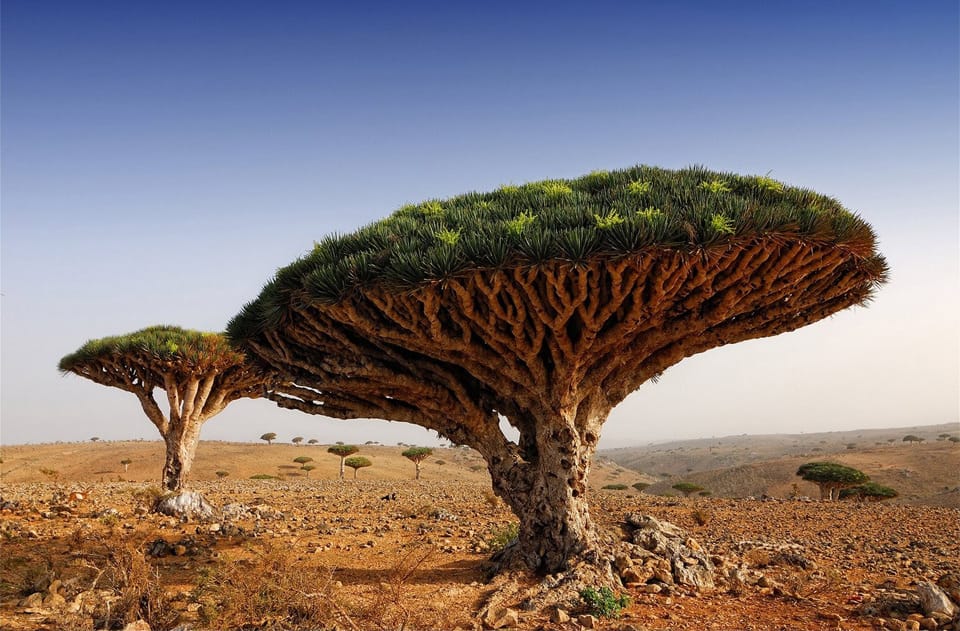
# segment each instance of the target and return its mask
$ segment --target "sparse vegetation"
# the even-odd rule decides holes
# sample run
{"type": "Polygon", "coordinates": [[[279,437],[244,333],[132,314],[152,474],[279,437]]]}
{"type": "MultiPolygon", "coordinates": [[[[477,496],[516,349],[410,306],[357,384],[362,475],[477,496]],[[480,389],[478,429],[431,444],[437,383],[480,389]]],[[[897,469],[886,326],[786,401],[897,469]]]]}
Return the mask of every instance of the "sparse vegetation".
{"type": "Polygon", "coordinates": [[[608,618],[620,618],[622,610],[629,606],[630,602],[629,596],[625,594],[615,594],[608,586],[602,586],[598,590],[591,587],[587,587],[580,591],[580,596],[589,612],[597,617],[608,618]]]}
{"type": "Polygon", "coordinates": [[[607,490],[616,490],[618,491],[623,490],[627,490],[629,487],[625,484],[615,483],[613,484],[608,484],[603,486],[602,489],[607,490]]]}
{"type": "Polygon", "coordinates": [[[261,435],[260,440],[266,441],[269,445],[277,438],[277,434],[273,432],[269,432],[261,435]]]}
{"type": "Polygon", "coordinates": [[[631,485],[634,489],[641,493],[651,485],[645,482],[637,482],[631,485]]]}
{"type": "Polygon", "coordinates": [[[911,434],[907,434],[909,435],[904,436],[902,440],[903,442],[914,443],[919,443],[924,441],[924,438],[911,434]]]}
{"type": "Polygon", "coordinates": [[[839,493],[839,499],[857,499],[867,501],[881,501],[897,497],[899,494],[895,489],[872,482],[867,482],[852,487],[841,489],[839,493]]]}
{"type": "Polygon", "coordinates": [[[279,477],[268,474],[261,473],[252,475],[249,479],[254,480],[275,480],[279,477]]]}
{"type": "Polygon", "coordinates": [[[220,480],[229,476],[229,472],[224,470],[219,470],[215,472],[215,474],[220,480]]]}
{"type": "Polygon", "coordinates": [[[519,522],[511,522],[505,526],[494,528],[487,540],[487,544],[490,552],[494,554],[503,550],[518,537],[519,529],[519,522]]]}
{"type": "Polygon", "coordinates": [[[698,526],[702,526],[707,524],[709,522],[711,515],[710,511],[702,507],[697,507],[691,514],[694,521],[698,526]]]}

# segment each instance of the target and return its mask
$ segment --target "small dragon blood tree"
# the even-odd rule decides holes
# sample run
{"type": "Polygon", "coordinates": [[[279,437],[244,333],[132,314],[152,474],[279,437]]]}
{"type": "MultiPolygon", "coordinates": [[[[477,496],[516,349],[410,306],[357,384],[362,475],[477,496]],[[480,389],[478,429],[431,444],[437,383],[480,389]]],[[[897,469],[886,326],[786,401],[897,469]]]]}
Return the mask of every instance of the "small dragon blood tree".
{"type": "Polygon", "coordinates": [[[868,300],[884,280],[887,269],[869,225],[829,197],[772,180],[691,168],[675,171],[642,166],[620,171],[596,172],[574,180],[549,180],[405,206],[389,217],[347,235],[327,237],[302,258],[282,269],[228,326],[228,336],[254,360],[285,380],[267,395],[280,406],[335,418],[377,418],[415,423],[477,450],[486,460],[496,493],[510,505],[520,521],[519,538],[498,557],[499,568],[523,567],[544,574],[592,566],[613,579],[586,501],[587,475],[605,418],[626,396],[682,359],[718,346],[791,331],[868,300]],[[503,418],[519,431],[519,441],[508,440],[499,428],[503,418]]]}
{"type": "Polygon", "coordinates": [[[222,334],[193,331],[171,326],[155,326],[125,335],[92,340],[59,361],[59,371],[79,375],[100,384],[128,391],[137,397],[146,415],[157,428],[165,441],[166,455],[162,476],[163,488],[177,495],[183,491],[194,458],[202,424],[222,411],[231,402],[242,397],[257,398],[263,394],[267,381],[264,371],[246,361],[244,355],[233,348],[222,334]],[[154,396],[156,388],[166,391],[168,412],[164,413],[154,396]]]}

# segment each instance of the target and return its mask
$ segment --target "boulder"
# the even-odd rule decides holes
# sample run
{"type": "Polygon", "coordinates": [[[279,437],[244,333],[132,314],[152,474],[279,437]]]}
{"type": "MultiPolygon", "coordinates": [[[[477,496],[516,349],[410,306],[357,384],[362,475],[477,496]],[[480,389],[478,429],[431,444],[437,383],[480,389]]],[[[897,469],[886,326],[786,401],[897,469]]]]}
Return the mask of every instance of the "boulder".
{"type": "MultiPolygon", "coordinates": [[[[652,516],[633,512],[625,517],[625,527],[630,542],[655,557],[645,559],[644,567],[649,568],[652,577],[666,584],[676,584],[690,587],[700,590],[715,588],[715,568],[709,556],[697,542],[688,536],[684,530],[673,524],[659,520],[652,516]]],[[[642,574],[631,572],[631,579],[640,578],[642,574]]]]}
{"type": "Polygon", "coordinates": [[[214,515],[214,509],[205,499],[202,494],[192,491],[184,491],[177,494],[162,498],[157,502],[155,510],[162,514],[177,517],[208,519],[214,515]]]}
{"type": "Polygon", "coordinates": [[[920,598],[921,607],[924,613],[928,616],[936,612],[945,614],[949,616],[954,616],[958,611],[958,607],[950,599],[946,592],[936,585],[927,581],[922,581],[917,583],[917,592],[920,598]]]}

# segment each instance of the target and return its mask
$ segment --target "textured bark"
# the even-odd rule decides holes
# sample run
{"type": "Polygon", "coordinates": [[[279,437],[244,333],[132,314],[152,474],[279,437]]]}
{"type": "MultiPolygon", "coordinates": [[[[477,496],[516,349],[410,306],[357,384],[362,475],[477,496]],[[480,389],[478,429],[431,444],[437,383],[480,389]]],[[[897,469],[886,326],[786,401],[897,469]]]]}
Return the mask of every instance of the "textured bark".
{"type": "Polygon", "coordinates": [[[267,395],[280,406],[335,418],[377,418],[415,423],[477,450],[486,458],[496,491],[521,518],[520,542],[504,555],[504,564],[519,563],[538,572],[553,572],[595,555],[596,539],[584,496],[590,459],[609,411],[632,391],[686,357],[729,343],[788,332],[868,300],[884,273],[883,263],[873,255],[871,243],[862,248],[777,235],[747,238],[716,247],[692,250],[656,248],[620,258],[598,256],[582,263],[556,260],[530,266],[475,270],[400,293],[375,285],[354,292],[333,305],[312,300],[307,290],[296,290],[281,323],[242,341],[250,355],[285,379],[267,395]],[[504,417],[520,434],[519,444],[508,441],[498,427],[504,417]]]}
{"type": "Polygon", "coordinates": [[[164,438],[165,444],[165,463],[162,476],[163,486],[166,491],[178,492],[184,489],[192,466],[199,439],[202,420],[183,421],[172,428],[164,438]]]}

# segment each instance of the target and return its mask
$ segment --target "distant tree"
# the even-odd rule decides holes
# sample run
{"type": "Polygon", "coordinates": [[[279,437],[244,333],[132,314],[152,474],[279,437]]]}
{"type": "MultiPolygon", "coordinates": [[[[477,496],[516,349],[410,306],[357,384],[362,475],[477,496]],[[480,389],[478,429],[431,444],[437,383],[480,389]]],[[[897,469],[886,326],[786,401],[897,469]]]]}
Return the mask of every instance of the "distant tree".
{"type": "Polygon", "coordinates": [[[673,485],[672,488],[679,491],[683,492],[685,497],[689,497],[693,493],[698,492],[703,490],[703,487],[689,482],[680,482],[673,485]]]}
{"type": "Polygon", "coordinates": [[[354,479],[357,479],[357,473],[359,469],[372,466],[372,461],[365,457],[361,456],[354,456],[345,459],[344,464],[354,470],[354,479]]]}
{"type": "Polygon", "coordinates": [[[318,443],[318,440],[312,438],[307,441],[309,445],[314,445],[318,443]]]}
{"type": "Polygon", "coordinates": [[[218,478],[224,478],[228,476],[229,476],[229,472],[224,470],[219,470],[214,473],[216,474],[218,478]]]}
{"type": "Polygon", "coordinates": [[[343,445],[345,444],[344,441],[338,441],[334,444],[339,445],[343,445]]]}
{"type": "Polygon", "coordinates": [[[909,435],[904,436],[902,440],[904,442],[914,443],[918,443],[924,441],[924,438],[911,434],[907,434],[909,435]]]}
{"type": "Polygon", "coordinates": [[[421,463],[433,453],[432,449],[428,447],[411,447],[403,451],[401,455],[415,463],[416,467],[416,472],[415,479],[419,480],[421,472],[421,463]]]}
{"type": "Polygon", "coordinates": [[[951,442],[956,443],[960,442],[960,437],[954,436],[949,437],[951,438],[946,439],[951,442]]]}
{"type": "Polygon", "coordinates": [[[888,441],[887,442],[892,444],[893,443],[897,440],[894,438],[890,438],[886,440],[888,441]]]}
{"type": "Polygon", "coordinates": [[[819,488],[821,500],[832,500],[837,499],[840,490],[858,485],[869,481],[869,477],[859,470],[833,462],[812,462],[801,465],[796,474],[805,480],[817,484],[819,488]]]}
{"type": "Polygon", "coordinates": [[[313,461],[313,458],[312,458],[308,456],[300,456],[298,457],[293,459],[293,462],[303,465],[313,461]]]}
{"type": "Polygon", "coordinates": [[[856,449],[856,443],[849,443],[845,445],[847,450],[852,450],[856,449]]]}
{"type": "Polygon", "coordinates": [[[353,445],[346,445],[339,441],[338,443],[328,448],[327,452],[336,455],[340,457],[339,479],[344,479],[344,459],[358,452],[359,448],[353,445]]]}
{"type": "Polygon", "coordinates": [[[637,482],[631,485],[634,489],[641,493],[651,485],[645,482],[637,482]]]}
{"type": "Polygon", "coordinates": [[[948,433],[942,433],[938,435],[938,441],[943,441],[949,439],[952,435],[948,433]]]}
{"type": "Polygon", "coordinates": [[[269,432],[261,435],[260,439],[268,442],[268,446],[273,443],[271,442],[277,438],[277,434],[273,432],[269,432]]]}
{"type": "Polygon", "coordinates": [[[101,439],[99,437],[93,436],[95,437],[91,437],[90,440],[92,442],[97,442],[101,439]]]}
{"type": "Polygon", "coordinates": [[[897,497],[899,494],[895,489],[871,482],[839,490],[839,499],[857,499],[861,501],[881,501],[897,497]]]}
{"type": "Polygon", "coordinates": [[[269,378],[259,369],[247,363],[244,354],[234,349],[222,335],[188,330],[171,326],[154,326],[130,334],[89,341],[73,353],[62,358],[59,363],[60,372],[73,373],[103,385],[119,388],[135,395],[146,415],[157,428],[166,443],[166,457],[162,476],[164,488],[179,495],[185,484],[192,465],[202,424],[222,411],[231,402],[240,398],[256,398],[262,395],[269,378]],[[155,389],[165,390],[168,404],[167,412],[162,411],[154,396],[155,389]]]}
{"type": "Polygon", "coordinates": [[[295,445],[299,445],[304,440],[302,436],[297,436],[292,438],[291,442],[295,445]]]}
{"type": "Polygon", "coordinates": [[[309,473],[317,468],[313,465],[307,464],[303,464],[305,465],[301,466],[301,470],[305,471],[305,475],[309,478],[309,473]]]}
{"type": "Polygon", "coordinates": [[[128,472],[128,466],[133,462],[130,458],[126,458],[120,461],[120,462],[124,467],[124,472],[128,472]]]}

